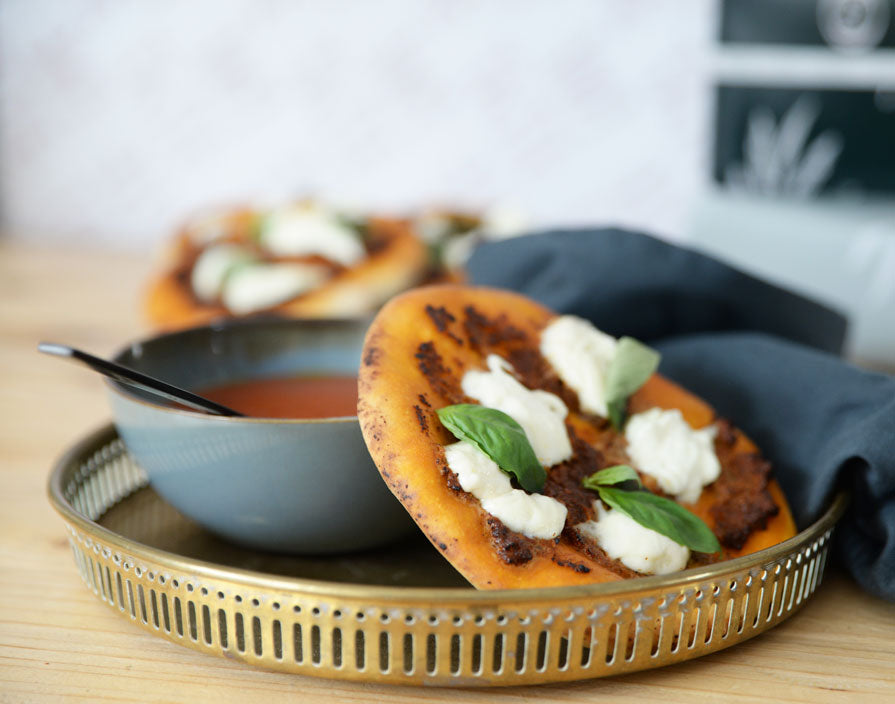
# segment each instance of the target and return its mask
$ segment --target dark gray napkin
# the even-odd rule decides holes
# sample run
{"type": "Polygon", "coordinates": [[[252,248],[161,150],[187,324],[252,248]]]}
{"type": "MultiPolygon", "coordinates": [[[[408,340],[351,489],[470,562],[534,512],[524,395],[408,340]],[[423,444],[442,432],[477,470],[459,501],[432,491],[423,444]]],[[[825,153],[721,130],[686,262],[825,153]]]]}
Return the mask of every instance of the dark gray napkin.
{"type": "Polygon", "coordinates": [[[801,529],[817,518],[838,486],[852,491],[852,504],[837,530],[836,555],[865,590],[895,600],[895,379],[856,368],[833,355],[840,352],[847,322],[841,315],[807,299],[747,275],[699,253],[636,233],[610,229],[545,233],[481,246],[467,265],[473,283],[517,290],[557,310],[586,317],[608,333],[631,335],[655,345],[663,354],[660,371],[699,395],[753,438],[773,464],[801,529]]]}

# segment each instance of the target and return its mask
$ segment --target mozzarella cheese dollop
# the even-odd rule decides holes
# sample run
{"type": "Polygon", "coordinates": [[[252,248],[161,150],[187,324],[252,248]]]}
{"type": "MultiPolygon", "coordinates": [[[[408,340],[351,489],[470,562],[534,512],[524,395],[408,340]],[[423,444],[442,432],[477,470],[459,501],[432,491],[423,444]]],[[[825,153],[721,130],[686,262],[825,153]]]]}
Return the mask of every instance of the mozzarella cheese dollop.
{"type": "Polygon", "coordinates": [[[499,240],[519,236],[532,227],[529,219],[522,211],[509,204],[495,204],[487,209],[483,215],[479,230],[486,240],[499,240]]]}
{"type": "Polygon", "coordinates": [[[704,487],[717,479],[721,469],[714,447],[714,440],[717,430],[714,425],[698,430],[691,428],[678,409],[652,408],[644,412],[632,415],[626,424],[625,435],[628,444],[627,451],[634,465],[641,471],[654,477],[663,491],[675,497],[677,501],[684,503],[696,503],[704,487]]]}
{"type": "Polygon", "coordinates": [[[205,249],[196,260],[191,272],[191,286],[196,297],[202,302],[211,303],[217,300],[221,295],[225,280],[230,272],[239,265],[251,262],[254,258],[251,252],[241,246],[233,244],[219,244],[205,249]]]}
{"type": "Polygon", "coordinates": [[[688,548],[677,543],[665,536],[641,525],[625,514],[614,509],[605,510],[601,501],[594,501],[594,508],[598,519],[584,522],[577,525],[576,530],[584,536],[593,539],[607,554],[610,558],[618,560],[631,569],[644,574],[666,574],[684,569],[689,559],[690,553],[688,548]]]}
{"type": "Polygon", "coordinates": [[[540,347],[541,354],[550,364],[565,384],[577,393],[582,410],[607,418],[608,411],[605,399],[607,371],[616,351],[617,342],[615,338],[600,331],[589,322],[575,316],[559,316],[542,331],[540,347]]]}
{"type": "Polygon", "coordinates": [[[261,244],[272,253],[278,256],[301,256],[318,255],[346,267],[350,266],[363,259],[366,253],[361,239],[353,230],[338,219],[333,213],[319,207],[301,206],[293,206],[272,211],[265,220],[261,237],[261,244]]]}
{"type": "Polygon", "coordinates": [[[428,244],[434,245],[444,241],[454,230],[450,217],[436,212],[429,212],[421,215],[414,222],[415,229],[419,237],[428,244]]]}
{"type": "Polygon", "coordinates": [[[227,276],[222,290],[222,302],[234,314],[245,314],[271,307],[289,300],[319,286],[329,276],[326,267],[300,263],[256,263],[238,267],[227,276]]]}
{"type": "Polygon", "coordinates": [[[567,511],[565,506],[553,498],[540,494],[529,494],[524,491],[512,488],[509,478],[490,457],[469,441],[460,441],[445,447],[446,460],[452,471],[456,474],[461,487],[479,500],[483,510],[497,518],[509,529],[523,534],[530,538],[553,539],[559,535],[564,527],[567,511]]]}
{"type": "Polygon", "coordinates": [[[511,373],[513,369],[509,363],[496,354],[490,354],[486,361],[489,371],[468,370],[462,379],[461,386],[464,394],[478,401],[484,406],[499,410],[513,418],[523,429],[530,442],[539,462],[548,467],[568,459],[573,453],[564,421],[568,411],[562,400],[554,394],[541,390],[530,390],[519,382],[511,373]]]}
{"type": "Polygon", "coordinates": [[[188,234],[189,239],[195,244],[201,246],[210,244],[227,236],[233,230],[233,216],[227,212],[208,212],[192,219],[186,226],[185,230],[188,234]]]}

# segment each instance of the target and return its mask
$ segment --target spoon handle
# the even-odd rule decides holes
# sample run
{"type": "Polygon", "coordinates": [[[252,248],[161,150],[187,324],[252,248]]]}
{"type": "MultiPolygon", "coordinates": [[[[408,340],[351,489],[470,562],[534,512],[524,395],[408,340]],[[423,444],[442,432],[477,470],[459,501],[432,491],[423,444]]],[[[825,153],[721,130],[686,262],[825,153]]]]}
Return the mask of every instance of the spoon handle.
{"type": "Polygon", "coordinates": [[[244,416],[244,414],[190,392],[134,370],[65,345],[48,342],[40,342],[37,349],[44,353],[78,362],[87,366],[95,371],[127,386],[138,388],[190,408],[216,415],[232,417],[244,416]]]}

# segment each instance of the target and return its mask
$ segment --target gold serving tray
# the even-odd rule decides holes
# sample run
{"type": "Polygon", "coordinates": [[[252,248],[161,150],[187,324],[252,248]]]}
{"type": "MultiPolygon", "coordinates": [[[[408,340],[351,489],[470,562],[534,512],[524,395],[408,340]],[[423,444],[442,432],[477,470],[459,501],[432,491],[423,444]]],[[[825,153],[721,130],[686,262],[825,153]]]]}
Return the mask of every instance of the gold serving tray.
{"type": "Polygon", "coordinates": [[[56,464],[49,481],[49,498],[66,523],[76,565],[89,588],[111,608],[150,632],[190,648],[268,669],[354,681],[466,686],[514,685],[579,680],[647,669],[679,662],[729,647],[771,628],[799,609],[820,583],[834,525],[844,510],[846,498],[840,494],[817,523],[780,545],[746,557],[670,575],[588,586],[524,590],[478,591],[469,586],[422,536],[382,550],[340,556],[300,557],[262,553],[223,542],[184,517],[155,494],[110,425],[78,443],[56,464]]]}

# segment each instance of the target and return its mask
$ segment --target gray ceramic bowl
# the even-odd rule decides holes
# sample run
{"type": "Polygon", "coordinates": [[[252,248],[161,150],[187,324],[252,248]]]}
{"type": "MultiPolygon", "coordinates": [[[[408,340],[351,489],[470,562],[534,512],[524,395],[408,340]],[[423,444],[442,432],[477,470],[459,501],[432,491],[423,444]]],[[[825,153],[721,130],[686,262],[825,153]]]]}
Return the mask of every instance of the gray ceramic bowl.
{"type": "MultiPolygon", "coordinates": [[[[413,523],[382,481],[366,449],[356,417],[304,420],[229,418],[176,409],[151,396],[109,381],[108,388],[116,426],[128,449],[146,471],[153,488],[172,505],[208,529],[236,543],[267,550],[318,554],[360,550],[390,542],[410,530],[413,523]]],[[[117,355],[115,361],[193,391],[231,381],[310,373],[357,374],[366,324],[354,321],[249,320],[176,332],[135,343],[117,355]]]]}

